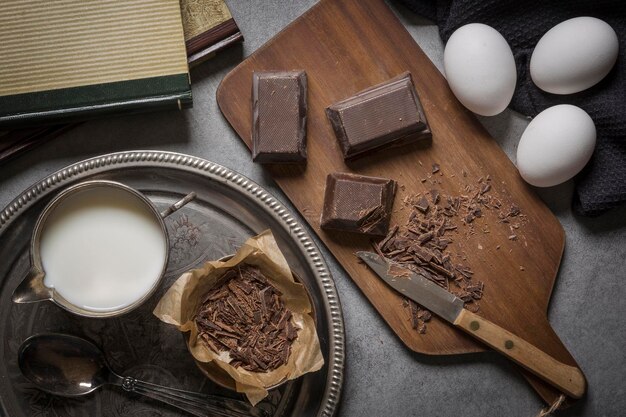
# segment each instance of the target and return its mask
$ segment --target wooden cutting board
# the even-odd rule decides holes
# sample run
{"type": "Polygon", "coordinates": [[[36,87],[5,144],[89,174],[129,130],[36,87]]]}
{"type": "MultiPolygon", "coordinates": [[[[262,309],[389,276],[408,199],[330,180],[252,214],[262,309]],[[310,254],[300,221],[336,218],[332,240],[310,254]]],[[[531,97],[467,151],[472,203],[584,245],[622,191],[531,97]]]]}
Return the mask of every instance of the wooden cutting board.
{"type": "MultiPolygon", "coordinates": [[[[491,176],[494,194],[507,204],[513,203],[520,207],[526,220],[516,232],[518,240],[509,240],[512,232],[508,225],[499,223],[494,213],[476,221],[480,232],[468,237],[459,233],[457,248],[486,287],[478,313],[524,338],[566,364],[577,365],[547,321],[547,308],[564,246],[564,232],[557,219],[519,176],[515,166],[475,117],[456,100],[443,77],[388,7],[382,0],[322,0],[240,64],[224,78],[217,92],[217,101],[223,114],[247,145],[251,147],[251,91],[253,70],[305,70],[308,78],[308,163],[306,168],[293,166],[268,166],[268,170],[281,188],[393,330],[410,349],[426,354],[454,354],[482,351],[485,347],[435,317],[430,323],[426,334],[418,334],[412,327],[400,296],[356,260],[355,251],[371,248],[369,238],[322,231],[319,226],[327,173],[341,171],[393,178],[399,182],[391,223],[404,223],[409,211],[403,204],[404,197],[426,192],[435,187],[448,194],[458,195],[466,184],[475,185],[480,177],[491,176]],[[324,110],[328,106],[365,88],[389,79],[407,70],[411,72],[433,133],[433,145],[423,150],[412,145],[387,150],[346,165],[324,110]],[[440,164],[441,172],[432,175],[433,163],[440,164]]],[[[546,401],[551,402],[558,396],[557,392],[530,375],[524,374],[546,401]]]]}

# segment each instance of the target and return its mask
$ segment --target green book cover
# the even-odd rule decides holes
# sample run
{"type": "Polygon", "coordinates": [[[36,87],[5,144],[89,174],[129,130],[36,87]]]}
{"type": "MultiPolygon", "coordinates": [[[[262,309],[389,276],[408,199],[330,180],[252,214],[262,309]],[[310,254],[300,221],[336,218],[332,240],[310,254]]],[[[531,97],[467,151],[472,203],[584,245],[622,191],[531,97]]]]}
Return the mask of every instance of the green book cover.
{"type": "Polygon", "coordinates": [[[191,106],[191,91],[179,0],[60,0],[52,2],[45,0],[4,0],[0,13],[0,55],[3,61],[0,67],[0,127],[11,127],[90,118],[102,114],[125,113],[168,108],[182,108],[191,106]]]}

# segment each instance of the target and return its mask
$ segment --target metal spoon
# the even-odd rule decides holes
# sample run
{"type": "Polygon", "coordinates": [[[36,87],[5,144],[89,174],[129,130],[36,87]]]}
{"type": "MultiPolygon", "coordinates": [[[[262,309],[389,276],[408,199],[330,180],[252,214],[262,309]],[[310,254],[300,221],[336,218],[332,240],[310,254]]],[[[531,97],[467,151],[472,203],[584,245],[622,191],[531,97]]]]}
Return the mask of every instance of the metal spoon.
{"type": "Polygon", "coordinates": [[[55,395],[74,397],[88,394],[106,384],[121,386],[125,391],[137,393],[163,402],[197,416],[237,417],[241,416],[266,417],[267,413],[244,402],[223,397],[174,389],[138,380],[132,377],[123,377],[111,370],[102,351],[94,344],[79,337],[62,334],[42,334],[29,337],[22,344],[18,353],[18,362],[23,375],[42,390],[55,395]]]}

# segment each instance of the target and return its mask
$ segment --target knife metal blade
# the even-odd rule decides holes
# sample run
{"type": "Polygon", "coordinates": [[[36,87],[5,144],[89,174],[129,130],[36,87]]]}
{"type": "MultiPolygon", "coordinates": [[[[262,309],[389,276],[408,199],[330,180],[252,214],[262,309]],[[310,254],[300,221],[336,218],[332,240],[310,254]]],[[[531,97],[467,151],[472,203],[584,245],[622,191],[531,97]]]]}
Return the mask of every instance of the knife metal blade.
{"type": "Polygon", "coordinates": [[[389,285],[397,291],[449,322],[453,323],[463,309],[464,302],[460,299],[421,275],[414,272],[407,268],[402,268],[403,274],[396,274],[390,273],[390,263],[378,254],[364,251],[358,251],[357,256],[362,260],[381,278],[389,285]]]}

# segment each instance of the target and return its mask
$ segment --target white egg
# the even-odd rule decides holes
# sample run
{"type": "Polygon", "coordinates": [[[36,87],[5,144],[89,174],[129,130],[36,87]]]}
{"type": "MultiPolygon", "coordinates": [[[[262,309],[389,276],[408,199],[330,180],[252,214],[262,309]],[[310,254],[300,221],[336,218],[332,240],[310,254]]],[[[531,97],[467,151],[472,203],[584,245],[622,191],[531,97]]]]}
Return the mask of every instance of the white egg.
{"type": "Polygon", "coordinates": [[[510,102],[514,92],[517,77],[515,63],[511,49],[505,39],[493,28],[484,24],[472,23],[461,27],[452,34],[447,43],[444,52],[444,63],[445,75],[452,91],[462,104],[475,113],[486,116],[496,115],[504,110],[510,102]]]}
{"type": "Polygon", "coordinates": [[[551,107],[541,112],[529,123],[520,140],[517,151],[517,167],[524,180],[532,185],[540,187],[547,187],[556,185],[566,181],[582,170],[592,156],[596,141],[596,130],[592,119],[585,111],[576,106],[563,104],[551,107]]]}
{"type": "Polygon", "coordinates": [[[542,90],[556,94],[569,94],[579,92],[591,87],[603,79],[610,71],[617,60],[619,47],[617,35],[611,26],[599,19],[591,17],[577,17],[563,22],[555,26],[542,36],[531,55],[530,72],[533,82],[542,90]]]}

